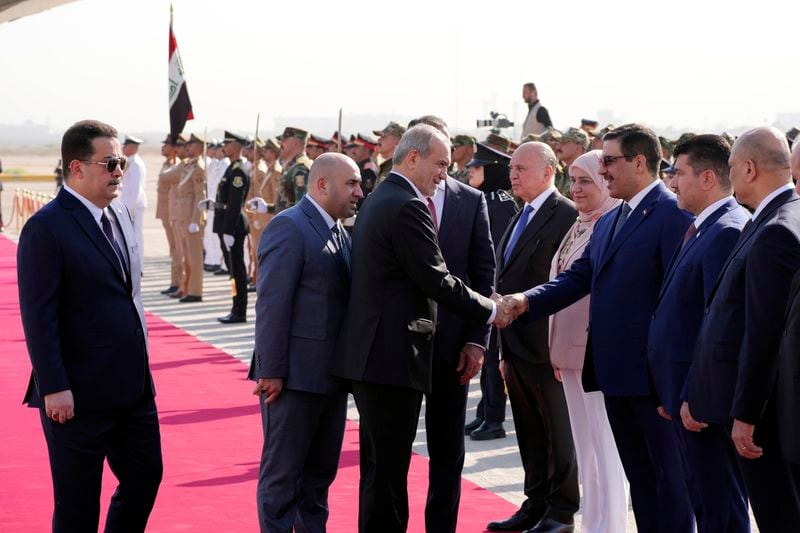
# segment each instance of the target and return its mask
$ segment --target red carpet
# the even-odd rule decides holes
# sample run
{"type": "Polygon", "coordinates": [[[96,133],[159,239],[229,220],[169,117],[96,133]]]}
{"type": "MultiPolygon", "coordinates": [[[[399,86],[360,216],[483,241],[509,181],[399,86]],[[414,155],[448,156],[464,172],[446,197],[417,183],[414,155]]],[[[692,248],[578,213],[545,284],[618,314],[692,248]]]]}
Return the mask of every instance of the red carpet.
{"type": "MultiPolygon", "coordinates": [[[[246,381],[246,368],[241,362],[153,315],[148,315],[151,358],[160,415],[165,469],[164,478],[147,531],[245,532],[258,530],[255,505],[255,489],[262,438],[258,405],[251,393],[252,383],[246,381]]],[[[52,492],[46,448],[37,412],[21,405],[30,369],[19,313],[16,277],[15,244],[0,235],[0,419],[0,530],[6,533],[47,531],[50,527],[52,492]]],[[[338,477],[331,489],[329,532],[349,532],[357,531],[358,457],[358,424],[348,423],[338,477]]],[[[458,531],[471,532],[482,531],[489,520],[508,515],[516,509],[512,504],[467,481],[462,481],[462,498],[458,531]]],[[[423,513],[427,486],[427,460],[415,454],[409,476],[410,514],[409,531],[424,531],[423,513]]],[[[103,514],[116,484],[113,474],[106,468],[103,495],[103,514]]]]}

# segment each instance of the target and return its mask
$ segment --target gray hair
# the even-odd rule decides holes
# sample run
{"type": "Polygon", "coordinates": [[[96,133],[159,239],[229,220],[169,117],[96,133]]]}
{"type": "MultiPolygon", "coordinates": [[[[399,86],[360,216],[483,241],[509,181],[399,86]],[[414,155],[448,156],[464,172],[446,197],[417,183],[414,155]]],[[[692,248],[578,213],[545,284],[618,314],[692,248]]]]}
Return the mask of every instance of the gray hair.
{"type": "Polygon", "coordinates": [[[394,166],[402,164],[406,157],[412,150],[416,150],[420,154],[422,158],[426,158],[430,155],[433,139],[436,138],[447,144],[448,149],[450,144],[449,138],[439,130],[431,126],[424,124],[420,124],[411,128],[402,136],[395,149],[392,159],[394,166]]]}

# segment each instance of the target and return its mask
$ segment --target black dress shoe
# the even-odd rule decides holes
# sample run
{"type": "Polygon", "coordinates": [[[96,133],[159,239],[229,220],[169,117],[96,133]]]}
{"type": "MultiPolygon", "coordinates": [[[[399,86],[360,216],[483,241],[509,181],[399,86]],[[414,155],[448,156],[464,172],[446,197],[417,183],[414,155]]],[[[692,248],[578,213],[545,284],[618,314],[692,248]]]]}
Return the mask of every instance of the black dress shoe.
{"type": "Polygon", "coordinates": [[[179,299],[184,297],[186,295],[181,291],[176,291],[169,294],[167,295],[171,298],[175,298],[179,299]]]}
{"type": "Polygon", "coordinates": [[[256,285],[252,284],[249,284],[247,288],[247,292],[252,293],[257,292],[257,288],[256,285]]]}
{"type": "Polygon", "coordinates": [[[476,417],[476,418],[467,424],[465,426],[465,435],[469,435],[482,424],[483,420],[482,418],[476,417]]]}
{"type": "Polygon", "coordinates": [[[191,295],[186,295],[179,299],[180,304],[181,303],[190,303],[199,302],[203,301],[201,296],[191,295]]]}
{"type": "Polygon", "coordinates": [[[532,528],[524,531],[523,533],[574,533],[574,523],[563,523],[552,518],[544,517],[532,528]]]}
{"type": "Polygon", "coordinates": [[[246,322],[246,317],[242,316],[235,315],[232,313],[222,317],[217,318],[218,321],[224,324],[238,323],[242,323],[246,322]]]}
{"type": "Polygon", "coordinates": [[[539,516],[532,516],[521,510],[519,510],[510,517],[504,520],[488,522],[487,529],[493,531],[520,531],[534,526],[539,522],[540,518],[539,516]]]}
{"type": "Polygon", "coordinates": [[[478,441],[505,438],[506,434],[502,423],[484,421],[479,427],[470,433],[470,439],[478,441]]]}
{"type": "Polygon", "coordinates": [[[219,276],[229,276],[229,271],[223,268],[220,268],[214,272],[214,275],[219,276]]]}
{"type": "Polygon", "coordinates": [[[215,272],[221,267],[218,265],[204,264],[203,269],[207,272],[215,272]]]}
{"type": "Polygon", "coordinates": [[[170,294],[179,290],[178,286],[171,286],[166,289],[159,292],[161,293],[159,294],[166,295],[170,294]]]}

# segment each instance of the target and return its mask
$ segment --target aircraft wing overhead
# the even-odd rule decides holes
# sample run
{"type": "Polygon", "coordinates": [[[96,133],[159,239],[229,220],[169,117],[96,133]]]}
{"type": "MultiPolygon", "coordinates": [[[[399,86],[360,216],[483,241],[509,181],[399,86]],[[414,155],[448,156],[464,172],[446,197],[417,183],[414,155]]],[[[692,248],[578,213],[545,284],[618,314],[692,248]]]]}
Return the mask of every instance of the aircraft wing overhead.
{"type": "Polygon", "coordinates": [[[38,13],[50,9],[54,7],[74,1],[75,0],[0,0],[0,24],[38,13]]]}

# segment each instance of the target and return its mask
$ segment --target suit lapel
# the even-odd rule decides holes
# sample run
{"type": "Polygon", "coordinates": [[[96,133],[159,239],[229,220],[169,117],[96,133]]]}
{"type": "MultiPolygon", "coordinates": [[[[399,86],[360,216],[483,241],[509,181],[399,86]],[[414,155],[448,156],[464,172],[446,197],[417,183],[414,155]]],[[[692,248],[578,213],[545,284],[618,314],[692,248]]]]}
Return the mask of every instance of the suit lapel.
{"type": "Polygon", "coordinates": [[[649,216],[653,209],[653,207],[660,199],[662,193],[665,189],[663,184],[658,183],[643,199],[636,208],[629,215],[627,220],[615,238],[613,238],[613,229],[610,237],[612,238],[611,242],[607,243],[607,248],[602,260],[600,267],[601,270],[608,261],[642,222],[649,216]]]}
{"type": "Polygon", "coordinates": [[[660,300],[678,267],[691,250],[700,239],[704,238],[709,228],[714,224],[725,214],[735,208],[738,204],[733,200],[729,200],[712,213],[701,225],[690,239],[685,246],[679,246],[674,253],[669,265],[656,303],[660,300]]]}
{"type": "Polygon", "coordinates": [[[120,261],[107,238],[94,219],[90,211],[76,198],[69,192],[62,189],[57,197],[58,201],[67,209],[90,240],[111,265],[121,281],[125,284],[125,277],[121,268],[120,261]]]}
{"type": "Polygon", "coordinates": [[[734,248],[731,252],[722,268],[713,288],[707,300],[707,305],[711,303],[720,283],[733,259],[751,239],[755,235],[757,231],[772,214],[776,210],[787,202],[793,199],[798,199],[793,189],[779,195],[771,201],[747,227],[742,233],[734,248]]]}
{"type": "Polygon", "coordinates": [[[454,229],[454,222],[449,222],[459,220],[459,212],[462,202],[459,201],[460,195],[460,191],[452,184],[453,180],[452,178],[445,179],[444,198],[442,212],[440,217],[441,223],[439,227],[439,243],[449,242],[449,235],[454,229]]]}
{"type": "Polygon", "coordinates": [[[314,205],[304,197],[299,205],[309,220],[310,224],[328,250],[337,265],[340,274],[349,284],[349,276],[347,272],[347,268],[339,254],[332,237],[332,233],[322,216],[314,205]]]}
{"type": "MultiPolygon", "coordinates": [[[[536,210],[517,241],[507,263],[503,266],[503,270],[514,261],[525,247],[529,241],[533,239],[552,217],[559,200],[557,192],[553,192],[545,201],[540,208],[536,210]]],[[[516,226],[516,222],[508,228],[513,232],[513,227],[516,226]]],[[[521,213],[515,218],[518,222],[521,213]]],[[[504,241],[503,252],[505,247],[504,241]]]]}

